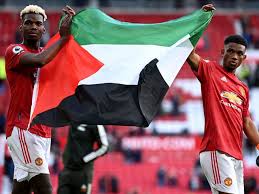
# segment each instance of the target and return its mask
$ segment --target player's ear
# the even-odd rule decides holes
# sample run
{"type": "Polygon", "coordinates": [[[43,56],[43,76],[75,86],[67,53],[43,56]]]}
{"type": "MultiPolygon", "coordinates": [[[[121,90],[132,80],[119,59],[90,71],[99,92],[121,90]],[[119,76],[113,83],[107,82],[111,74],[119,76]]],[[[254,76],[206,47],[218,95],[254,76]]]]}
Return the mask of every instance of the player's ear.
{"type": "Polygon", "coordinates": [[[247,55],[243,55],[243,59],[244,61],[247,57],[247,55]]]}
{"type": "Polygon", "coordinates": [[[43,34],[47,33],[46,32],[45,26],[43,29],[43,34]]]}
{"type": "Polygon", "coordinates": [[[223,56],[225,52],[225,51],[224,47],[222,50],[221,48],[221,56],[223,56]]]}

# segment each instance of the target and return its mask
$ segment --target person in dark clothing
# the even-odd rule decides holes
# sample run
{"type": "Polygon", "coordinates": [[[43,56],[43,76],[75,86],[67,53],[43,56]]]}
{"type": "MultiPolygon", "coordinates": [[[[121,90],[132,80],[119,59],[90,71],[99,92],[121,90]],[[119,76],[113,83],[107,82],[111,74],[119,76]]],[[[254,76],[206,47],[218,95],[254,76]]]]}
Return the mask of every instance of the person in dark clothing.
{"type": "Polygon", "coordinates": [[[76,124],[71,126],[68,137],[68,141],[65,149],[63,155],[63,159],[64,167],[63,171],[59,174],[58,194],[80,194],[84,193],[91,194],[91,189],[93,173],[93,168],[94,160],[103,155],[107,153],[108,149],[108,141],[106,133],[104,127],[101,125],[97,125],[76,124]],[[94,149],[95,142],[98,144],[98,148],[94,149]]]}

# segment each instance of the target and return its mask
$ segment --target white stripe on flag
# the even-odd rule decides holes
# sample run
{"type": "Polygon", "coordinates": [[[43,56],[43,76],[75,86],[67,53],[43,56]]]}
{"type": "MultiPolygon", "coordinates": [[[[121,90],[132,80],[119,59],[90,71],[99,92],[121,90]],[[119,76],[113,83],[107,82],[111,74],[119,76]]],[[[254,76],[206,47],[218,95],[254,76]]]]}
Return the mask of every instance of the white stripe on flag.
{"type": "Polygon", "coordinates": [[[159,46],[153,45],[109,45],[103,44],[84,45],[83,47],[97,59],[102,62],[104,66],[92,76],[82,80],[79,83],[79,85],[87,85],[107,83],[114,83],[128,85],[137,85],[139,78],[139,74],[144,67],[151,61],[156,58],[159,60],[157,65],[159,70],[167,84],[170,86],[188,56],[193,48],[188,36],[186,36],[170,47],[159,46]]]}
{"type": "Polygon", "coordinates": [[[189,55],[193,49],[194,48],[192,44],[189,39],[190,35],[187,35],[169,48],[165,55],[161,56],[161,58],[158,58],[159,62],[158,62],[157,66],[161,74],[168,85],[169,87],[172,84],[175,78],[189,55]]]}
{"type": "Polygon", "coordinates": [[[95,45],[87,45],[83,47],[97,59],[103,63],[104,65],[100,70],[90,77],[82,80],[79,83],[79,85],[88,84],[88,85],[95,84],[110,83],[114,83],[128,85],[137,85],[139,77],[139,74],[144,67],[151,61],[155,58],[165,54],[169,47],[158,46],[152,45],[115,45],[97,44],[95,45]]]}

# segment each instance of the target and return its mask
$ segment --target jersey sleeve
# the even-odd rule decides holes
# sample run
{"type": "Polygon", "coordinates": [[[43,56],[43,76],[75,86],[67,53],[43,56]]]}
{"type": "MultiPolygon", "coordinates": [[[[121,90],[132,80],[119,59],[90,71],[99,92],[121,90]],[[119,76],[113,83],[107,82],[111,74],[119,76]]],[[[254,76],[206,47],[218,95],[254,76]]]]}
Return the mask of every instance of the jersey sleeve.
{"type": "MultiPolygon", "coordinates": [[[[104,127],[101,125],[99,125],[97,126],[98,130],[97,128],[99,138],[98,139],[100,139],[101,145],[97,150],[95,150],[92,152],[83,157],[83,161],[86,163],[92,161],[101,156],[107,153],[109,144],[108,142],[108,138],[104,127]]],[[[96,140],[98,141],[100,140],[96,140]]]]}
{"type": "Polygon", "coordinates": [[[29,52],[25,50],[22,46],[18,45],[10,45],[6,50],[5,57],[6,65],[6,69],[13,70],[21,68],[21,66],[19,62],[21,57],[22,56],[26,53],[29,52]]]}
{"type": "Polygon", "coordinates": [[[209,74],[211,70],[211,66],[213,65],[210,64],[211,62],[207,60],[201,59],[199,63],[198,70],[199,71],[193,71],[195,75],[198,79],[201,82],[205,82],[208,78],[210,74],[209,74]]]}
{"type": "Polygon", "coordinates": [[[247,88],[246,93],[246,101],[244,102],[243,113],[242,114],[243,118],[248,117],[250,116],[249,105],[249,92],[247,88]]]}

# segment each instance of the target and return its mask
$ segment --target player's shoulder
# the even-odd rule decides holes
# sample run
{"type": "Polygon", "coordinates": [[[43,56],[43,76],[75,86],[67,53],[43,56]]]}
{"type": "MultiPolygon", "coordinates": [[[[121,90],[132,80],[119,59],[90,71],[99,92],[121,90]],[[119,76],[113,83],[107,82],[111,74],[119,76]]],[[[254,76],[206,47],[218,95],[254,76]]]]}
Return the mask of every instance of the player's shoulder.
{"type": "Polygon", "coordinates": [[[240,84],[244,89],[247,93],[249,90],[249,88],[246,83],[245,83],[239,79],[238,79],[240,83],[240,84]]]}
{"type": "Polygon", "coordinates": [[[211,65],[209,64],[213,65],[216,65],[217,64],[216,61],[204,58],[201,58],[201,62],[207,64],[211,65]]]}
{"type": "Polygon", "coordinates": [[[18,54],[25,51],[26,49],[26,47],[22,44],[10,44],[7,48],[5,54],[6,56],[16,54],[18,54]]]}
{"type": "Polygon", "coordinates": [[[216,68],[217,68],[218,63],[216,61],[208,59],[201,58],[199,66],[203,66],[203,68],[207,69],[211,71],[212,71],[216,68]]]}

